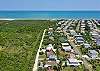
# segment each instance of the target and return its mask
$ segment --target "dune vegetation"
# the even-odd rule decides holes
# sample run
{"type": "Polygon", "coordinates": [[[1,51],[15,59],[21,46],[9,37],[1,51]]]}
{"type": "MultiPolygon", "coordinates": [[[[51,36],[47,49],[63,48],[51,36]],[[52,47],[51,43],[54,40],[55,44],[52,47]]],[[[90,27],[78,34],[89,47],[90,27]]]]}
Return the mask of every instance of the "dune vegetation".
{"type": "Polygon", "coordinates": [[[35,58],[35,56],[37,52],[37,50],[39,46],[43,32],[44,29],[49,28],[47,27],[53,24],[53,22],[47,20],[47,21],[36,20],[32,21],[33,20],[17,20],[15,21],[0,21],[0,71],[32,71],[32,68],[34,64],[35,58]]]}

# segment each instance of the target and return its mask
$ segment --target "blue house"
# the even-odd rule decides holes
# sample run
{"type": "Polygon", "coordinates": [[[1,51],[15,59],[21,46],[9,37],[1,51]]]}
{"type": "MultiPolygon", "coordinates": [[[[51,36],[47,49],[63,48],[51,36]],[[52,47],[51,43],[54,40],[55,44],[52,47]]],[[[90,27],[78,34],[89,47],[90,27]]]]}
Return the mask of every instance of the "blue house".
{"type": "Polygon", "coordinates": [[[84,40],[82,36],[80,35],[76,35],[75,38],[75,43],[80,45],[81,44],[85,43],[84,42],[84,40]]]}

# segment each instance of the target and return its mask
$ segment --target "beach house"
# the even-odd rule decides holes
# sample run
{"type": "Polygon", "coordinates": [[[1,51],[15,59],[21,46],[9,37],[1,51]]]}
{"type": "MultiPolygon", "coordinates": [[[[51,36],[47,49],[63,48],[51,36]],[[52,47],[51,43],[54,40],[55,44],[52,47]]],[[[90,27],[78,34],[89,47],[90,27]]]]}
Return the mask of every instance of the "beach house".
{"type": "Polygon", "coordinates": [[[98,38],[96,38],[96,42],[97,46],[100,46],[100,37],[98,38]]]}
{"type": "Polygon", "coordinates": [[[93,38],[94,37],[98,36],[98,33],[95,31],[91,31],[90,34],[93,38]]]}
{"type": "Polygon", "coordinates": [[[62,47],[63,50],[66,51],[71,51],[71,45],[70,47],[69,43],[61,43],[62,47]]]}
{"type": "Polygon", "coordinates": [[[76,35],[74,36],[75,40],[75,43],[79,45],[83,44],[84,43],[84,39],[83,39],[82,35],[76,35]]]}
{"type": "Polygon", "coordinates": [[[86,48],[91,48],[90,44],[87,43],[83,43],[83,47],[86,48]]]}
{"type": "Polygon", "coordinates": [[[47,60],[52,61],[56,61],[57,60],[57,56],[53,54],[51,54],[47,59],[47,60]]]}
{"type": "Polygon", "coordinates": [[[53,50],[53,45],[51,44],[49,44],[46,49],[46,51],[50,51],[53,50]]]}
{"type": "Polygon", "coordinates": [[[77,59],[72,58],[68,58],[70,59],[67,59],[67,65],[70,66],[79,66],[80,64],[77,59]]]}
{"type": "Polygon", "coordinates": [[[48,36],[52,36],[53,34],[53,28],[49,28],[48,32],[48,36]]]}
{"type": "Polygon", "coordinates": [[[73,36],[77,35],[77,34],[74,30],[70,30],[70,35],[73,36]]]}
{"type": "Polygon", "coordinates": [[[98,57],[98,52],[94,50],[90,50],[89,49],[88,54],[89,57],[94,59],[98,57]]]}

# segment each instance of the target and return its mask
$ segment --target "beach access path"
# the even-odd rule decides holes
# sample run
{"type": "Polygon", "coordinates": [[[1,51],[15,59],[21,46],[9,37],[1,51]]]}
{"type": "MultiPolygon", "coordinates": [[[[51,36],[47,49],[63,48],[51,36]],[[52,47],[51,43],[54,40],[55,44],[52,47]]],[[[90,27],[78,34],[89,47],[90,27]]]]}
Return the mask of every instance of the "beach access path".
{"type": "Polygon", "coordinates": [[[46,29],[45,29],[43,33],[42,38],[40,43],[39,48],[37,52],[35,62],[33,68],[33,70],[31,71],[37,71],[38,67],[38,61],[40,49],[42,45],[43,40],[45,35],[46,29]]]}

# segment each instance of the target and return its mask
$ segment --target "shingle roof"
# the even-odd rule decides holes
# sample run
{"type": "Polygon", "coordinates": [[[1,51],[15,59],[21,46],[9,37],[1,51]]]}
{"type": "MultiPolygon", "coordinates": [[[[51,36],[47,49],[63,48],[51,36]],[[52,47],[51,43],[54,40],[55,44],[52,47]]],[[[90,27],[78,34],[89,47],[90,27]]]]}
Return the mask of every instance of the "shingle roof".
{"type": "Polygon", "coordinates": [[[97,38],[96,41],[97,46],[100,46],[100,38],[97,38]]]}
{"type": "Polygon", "coordinates": [[[90,53],[95,54],[98,52],[94,50],[89,50],[90,53]]]}

